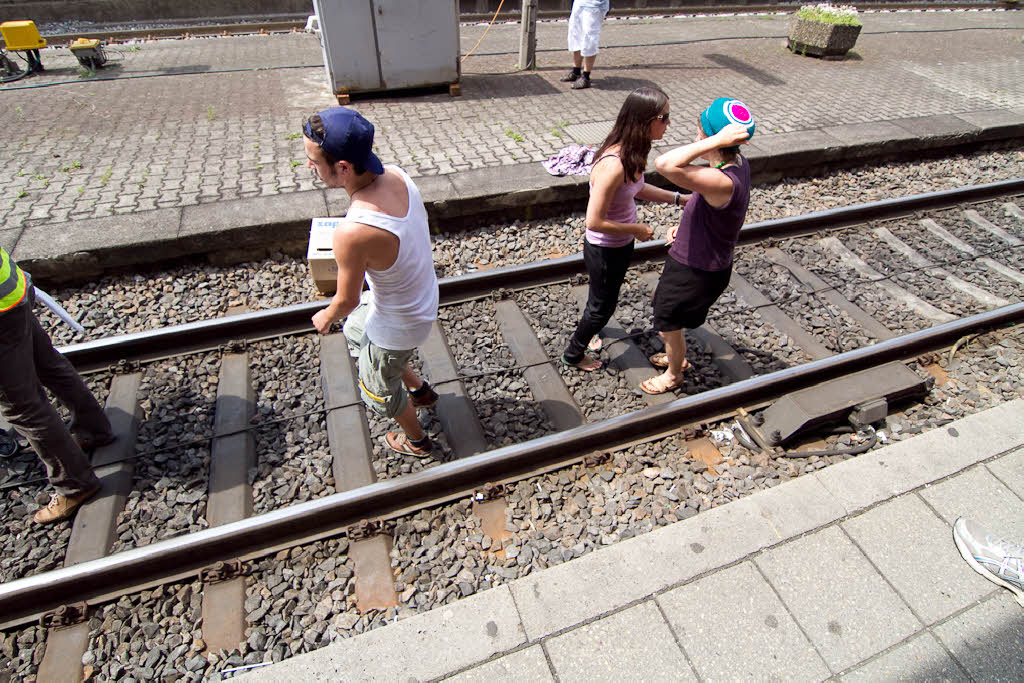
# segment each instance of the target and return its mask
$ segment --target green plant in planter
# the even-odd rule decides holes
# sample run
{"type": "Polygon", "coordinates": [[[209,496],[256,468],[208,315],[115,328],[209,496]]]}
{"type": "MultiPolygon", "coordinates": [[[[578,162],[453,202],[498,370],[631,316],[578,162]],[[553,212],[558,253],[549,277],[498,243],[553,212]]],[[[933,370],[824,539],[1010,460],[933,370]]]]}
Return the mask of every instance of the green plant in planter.
{"type": "Polygon", "coordinates": [[[792,52],[826,58],[836,58],[844,56],[854,45],[862,27],[856,7],[823,3],[803,6],[794,15],[790,27],[787,46],[792,52]]]}

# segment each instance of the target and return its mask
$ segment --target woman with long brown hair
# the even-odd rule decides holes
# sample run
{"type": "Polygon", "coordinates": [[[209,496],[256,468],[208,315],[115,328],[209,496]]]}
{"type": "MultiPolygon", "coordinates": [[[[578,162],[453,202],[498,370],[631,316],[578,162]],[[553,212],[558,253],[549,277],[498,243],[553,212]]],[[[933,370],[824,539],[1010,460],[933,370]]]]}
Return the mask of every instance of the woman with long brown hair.
{"type": "Polygon", "coordinates": [[[680,193],[654,187],[644,182],[644,173],[653,141],[663,137],[670,118],[668,97],[659,89],[645,86],[630,93],[621,107],[612,130],[595,153],[590,176],[590,192],[587,210],[583,255],[589,278],[588,301],[579,323],[562,356],[563,363],[587,371],[599,369],[603,363],[585,354],[588,347],[593,351],[600,350],[600,339],[597,335],[610,319],[616,308],[619,292],[629,265],[635,239],[646,241],[653,238],[653,228],[637,221],[635,199],[680,204],[680,193]]]}

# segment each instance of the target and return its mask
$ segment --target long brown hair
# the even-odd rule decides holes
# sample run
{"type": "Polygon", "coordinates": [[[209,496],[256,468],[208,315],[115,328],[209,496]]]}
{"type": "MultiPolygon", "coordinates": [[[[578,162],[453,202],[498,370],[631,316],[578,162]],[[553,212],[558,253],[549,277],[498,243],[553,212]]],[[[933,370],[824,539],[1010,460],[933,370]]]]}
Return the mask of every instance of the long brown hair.
{"type": "Polygon", "coordinates": [[[624,169],[626,182],[634,181],[644,172],[652,144],[650,125],[654,118],[658,116],[668,103],[668,96],[656,87],[643,87],[635,90],[627,96],[619,112],[613,128],[594,155],[596,161],[611,145],[620,144],[619,156],[624,169]]]}

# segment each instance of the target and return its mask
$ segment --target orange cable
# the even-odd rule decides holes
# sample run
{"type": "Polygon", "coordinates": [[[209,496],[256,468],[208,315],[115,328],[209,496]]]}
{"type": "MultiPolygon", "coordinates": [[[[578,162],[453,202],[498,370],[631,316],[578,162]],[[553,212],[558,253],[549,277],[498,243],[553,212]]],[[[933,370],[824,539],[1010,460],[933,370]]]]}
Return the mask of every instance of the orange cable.
{"type": "Polygon", "coordinates": [[[460,63],[465,61],[466,58],[472,54],[482,41],[493,24],[497,17],[505,0],[501,0],[492,19],[485,30],[481,37],[469,52],[461,58],[460,63]]]}

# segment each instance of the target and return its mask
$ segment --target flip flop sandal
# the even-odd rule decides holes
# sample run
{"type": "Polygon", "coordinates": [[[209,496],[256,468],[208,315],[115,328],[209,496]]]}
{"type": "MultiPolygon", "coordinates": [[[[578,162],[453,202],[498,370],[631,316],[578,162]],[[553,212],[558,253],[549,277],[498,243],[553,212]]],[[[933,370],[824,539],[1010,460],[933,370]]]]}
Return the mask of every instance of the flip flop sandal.
{"type": "Polygon", "coordinates": [[[603,347],[603,341],[600,336],[595,335],[591,340],[588,345],[588,349],[593,352],[599,352],[603,347]]]}
{"type": "Polygon", "coordinates": [[[604,365],[603,363],[594,359],[590,359],[599,364],[595,367],[591,368],[586,368],[581,365],[587,358],[586,356],[578,363],[573,363],[569,361],[562,355],[559,360],[565,365],[585,372],[592,372],[601,369],[604,365]]]}
{"type": "Polygon", "coordinates": [[[660,375],[646,379],[639,384],[640,388],[644,393],[652,395],[658,395],[673,391],[679,388],[680,384],[663,385],[656,382],[660,376],[660,375]]]}
{"type": "Polygon", "coordinates": [[[420,457],[430,455],[432,448],[432,443],[428,438],[426,446],[422,447],[415,446],[407,436],[403,433],[388,432],[385,437],[386,445],[392,450],[399,453],[407,455],[411,455],[420,457]]]}
{"type": "MultiPolygon", "coordinates": [[[[651,355],[649,358],[650,363],[654,366],[660,368],[667,368],[669,364],[666,352],[659,352],[651,355]]],[[[688,360],[684,359],[682,366],[683,371],[688,370],[691,366],[688,360]]]]}

